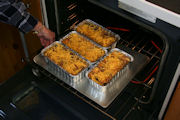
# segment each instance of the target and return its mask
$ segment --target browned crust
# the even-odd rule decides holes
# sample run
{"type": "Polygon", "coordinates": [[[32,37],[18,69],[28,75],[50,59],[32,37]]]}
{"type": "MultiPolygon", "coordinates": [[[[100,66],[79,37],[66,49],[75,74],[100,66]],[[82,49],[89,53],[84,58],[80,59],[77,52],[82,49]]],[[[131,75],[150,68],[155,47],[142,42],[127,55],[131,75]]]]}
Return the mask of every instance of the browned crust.
{"type": "Polygon", "coordinates": [[[82,34],[86,35],[88,37],[100,45],[104,47],[110,47],[114,42],[115,44],[116,40],[115,36],[109,33],[100,26],[94,24],[87,21],[83,23],[78,26],[76,30],[82,34]]]}
{"type": "Polygon", "coordinates": [[[94,67],[88,75],[89,78],[94,81],[100,85],[105,85],[111,81],[113,77],[117,74],[117,72],[121,71],[130,61],[130,58],[126,56],[120,52],[119,51],[115,51],[111,53],[95,67],[94,67]]]}
{"type": "Polygon", "coordinates": [[[81,36],[76,33],[71,33],[68,37],[63,40],[62,41],[63,44],[67,45],[67,46],[75,51],[91,62],[94,62],[101,58],[101,57],[105,55],[105,51],[101,48],[97,46],[88,40],[81,36]]]}
{"type": "Polygon", "coordinates": [[[48,58],[59,66],[61,66],[64,70],[73,75],[76,75],[80,73],[83,69],[88,67],[88,63],[84,60],[70,51],[70,50],[64,47],[63,45],[56,43],[55,45],[47,49],[44,53],[45,56],[48,57],[48,58]]]}

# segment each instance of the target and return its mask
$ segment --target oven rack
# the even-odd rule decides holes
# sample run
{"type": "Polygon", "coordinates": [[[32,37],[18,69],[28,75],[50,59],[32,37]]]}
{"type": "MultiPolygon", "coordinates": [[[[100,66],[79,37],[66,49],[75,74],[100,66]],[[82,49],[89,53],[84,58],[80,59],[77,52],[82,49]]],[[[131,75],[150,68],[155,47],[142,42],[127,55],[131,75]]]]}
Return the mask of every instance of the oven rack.
{"type": "Polygon", "coordinates": [[[159,64],[162,51],[159,51],[159,49],[162,50],[162,43],[160,43],[157,49],[157,44],[154,45],[155,42],[159,43],[158,38],[149,34],[148,35],[141,32],[132,31],[130,32],[124,32],[120,31],[117,33],[121,36],[121,40],[118,43],[117,48],[119,44],[120,45],[123,45],[147,56],[150,58],[149,62],[143,70],[143,71],[136,75],[133,79],[133,81],[142,81],[148,77],[149,77],[147,81],[140,84],[129,83],[127,86],[120,94],[107,108],[103,108],[95,103],[95,102],[89,99],[85,96],[81,94],[77,91],[60,80],[55,77],[51,74],[39,66],[38,65],[32,66],[38,71],[43,74],[43,77],[47,77],[51,79],[57,83],[59,85],[63,87],[73,94],[74,94],[82,100],[106,115],[112,118],[113,119],[125,119],[132,112],[140,109],[139,102],[140,99],[146,100],[149,98],[151,90],[152,85],[155,80],[155,78],[157,71],[156,71],[150,76],[149,76],[152,72],[159,64]],[[144,77],[141,76],[143,75],[144,77]]]}
{"type": "Polygon", "coordinates": [[[107,108],[103,108],[97,104],[93,101],[88,98],[80,93],[76,90],[68,85],[51,74],[50,73],[39,66],[37,65],[33,65],[33,70],[38,70],[39,74],[40,72],[39,76],[41,76],[41,80],[45,79],[49,78],[48,79],[52,80],[62,87],[64,88],[71,93],[75,95],[83,101],[90,105],[102,113],[109,117],[113,119],[119,119],[119,118],[123,119],[129,115],[132,111],[140,109],[138,100],[133,99],[137,96],[136,94],[138,93],[141,94],[138,96],[142,97],[145,93],[143,92],[145,91],[141,92],[143,88],[148,89],[150,88],[143,85],[137,85],[130,83],[125,89],[107,108]],[[135,94],[130,94],[129,92],[130,90],[134,92],[135,94]],[[121,99],[125,100],[124,101],[120,101],[120,104],[119,101],[121,99]],[[118,106],[119,107],[115,107],[118,105],[115,103],[119,103],[118,106]],[[125,99],[126,97],[126,101],[125,99]]]}

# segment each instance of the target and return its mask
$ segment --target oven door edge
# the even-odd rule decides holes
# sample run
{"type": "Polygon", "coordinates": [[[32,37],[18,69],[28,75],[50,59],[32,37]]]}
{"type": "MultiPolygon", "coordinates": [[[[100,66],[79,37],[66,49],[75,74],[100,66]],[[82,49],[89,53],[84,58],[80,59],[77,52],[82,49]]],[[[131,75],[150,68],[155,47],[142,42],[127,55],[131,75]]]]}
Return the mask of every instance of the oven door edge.
{"type": "Polygon", "coordinates": [[[180,74],[180,63],[179,63],[174,76],[168,91],[162,106],[158,116],[158,119],[161,120],[165,114],[165,112],[168,106],[169,101],[170,103],[171,97],[172,95],[174,90],[179,78],[180,74]]]}

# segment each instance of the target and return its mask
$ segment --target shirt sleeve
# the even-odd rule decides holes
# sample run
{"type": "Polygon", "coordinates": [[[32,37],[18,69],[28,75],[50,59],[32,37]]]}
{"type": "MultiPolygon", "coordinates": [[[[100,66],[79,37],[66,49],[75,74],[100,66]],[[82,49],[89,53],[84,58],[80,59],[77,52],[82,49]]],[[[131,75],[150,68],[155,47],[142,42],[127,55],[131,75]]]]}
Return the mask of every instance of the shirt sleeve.
{"type": "Polygon", "coordinates": [[[0,0],[0,21],[5,23],[10,24],[16,27],[21,31],[24,33],[26,33],[32,30],[38,22],[38,20],[31,15],[31,14],[26,11],[26,8],[23,2],[16,0],[0,0]]]}

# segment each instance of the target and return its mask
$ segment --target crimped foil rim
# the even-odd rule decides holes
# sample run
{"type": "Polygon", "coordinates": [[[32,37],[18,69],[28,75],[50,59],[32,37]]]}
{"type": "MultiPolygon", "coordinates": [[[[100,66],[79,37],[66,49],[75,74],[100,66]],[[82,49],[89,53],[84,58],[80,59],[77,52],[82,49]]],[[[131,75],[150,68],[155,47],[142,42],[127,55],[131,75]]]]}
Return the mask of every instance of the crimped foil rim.
{"type": "Polygon", "coordinates": [[[76,77],[80,75],[78,74],[80,74],[87,69],[90,65],[90,63],[85,59],[80,56],[76,53],[70,49],[63,45],[63,46],[68,49],[72,52],[77,55],[82,59],[86,61],[87,65],[87,67],[85,68],[80,72],[76,75],[73,75],[68,72],[60,66],[55,63],[46,56],[44,54],[45,51],[57,43],[62,45],[59,41],[56,41],[54,42],[50,45],[45,48],[41,51],[41,55],[50,62],[57,66],[58,67],[64,71],[62,72],[64,72],[72,77],[76,77]]]}
{"type": "Polygon", "coordinates": [[[90,83],[92,85],[96,88],[101,90],[102,91],[107,89],[107,88],[112,86],[114,81],[117,79],[114,79],[120,77],[120,75],[124,73],[125,70],[127,70],[130,63],[131,61],[132,63],[134,59],[133,56],[132,56],[126,52],[117,48],[112,48],[114,49],[110,49],[112,50],[98,62],[86,72],[86,75],[85,75],[88,80],[90,83]],[[130,58],[130,62],[126,65],[125,65],[123,69],[122,69],[118,72],[116,74],[110,81],[110,82],[103,86],[100,85],[88,77],[89,72],[90,73],[92,69],[96,67],[100,62],[106,58],[109,54],[113,52],[114,51],[118,51],[124,54],[130,58]]]}
{"type": "Polygon", "coordinates": [[[84,35],[83,35],[76,31],[72,31],[70,32],[62,38],[59,40],[61,44],[62,44],[73,51],[74,52],[76,53],[90,63],[93,64],[102,59],[100,58],[104,58],[102,57],[104,56],[107,54],[107,50],[103,47],[98,44],[90,39],[84,35]],[[71,34],[74,33],[75,33],[81,36],[86,39],[90,42],[94,44],[96,46],[100,48],[105,52],[103,56],[98,59],[94,62],[89,61],[89,60],[84,57],[79,53],[74,50],[63,43],[62,41],[66,38],[71,34]]]}
{"type": "MultiPolygon", "coordinates": [[[[76,30],[78,26],[82,24],[87,21],[94,24],[99,26],[103,28],[105,30],[109,32],[107,33],[113,34],[111,35],[115,35],[114,36],[116,39],[117,40],[108,47],[106,47],[102,46],[102,47],[106,49],[110,49],[113,45],[113,44],[117,43],[120,39],[120,36],[117,34],[108,29],[97,23],[89,19],[86,19],[84,20],[78,24],[74,27],[74,30],[76,30]]],[[[97,43],[97,44],[101,46],[100,44],[97,43]]],[[[92,38],[91,40],[93,41],[92,38]]],[[[82,34],[81,32],[80,34],[82,34]]],[[[94,42],[95,42],[95,41],[94,40],[94,42]]]]}

